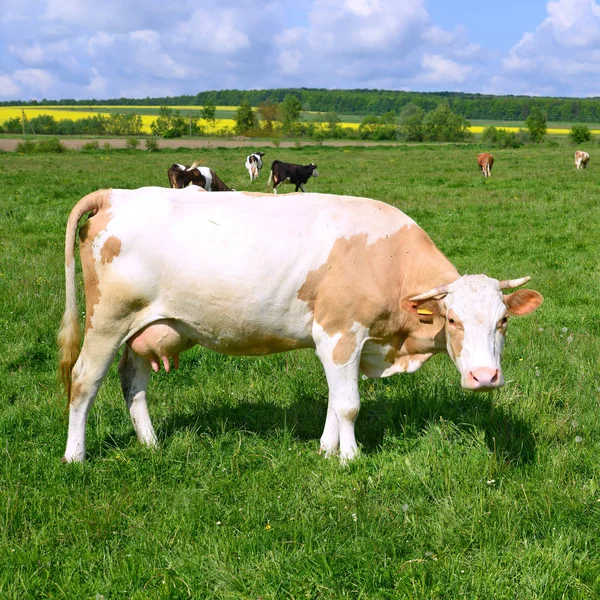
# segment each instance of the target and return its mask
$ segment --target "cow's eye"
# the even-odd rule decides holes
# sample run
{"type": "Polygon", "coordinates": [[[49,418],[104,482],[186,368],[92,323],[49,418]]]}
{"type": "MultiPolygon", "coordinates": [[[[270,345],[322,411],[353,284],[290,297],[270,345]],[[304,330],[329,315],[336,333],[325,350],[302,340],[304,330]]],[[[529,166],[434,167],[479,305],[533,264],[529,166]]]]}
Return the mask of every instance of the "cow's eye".
{"type": "Polygon", "coordinates": [[[508,321],[508,316],[504,316],[501,320],[499,324],[502,327],[507,325],[508,321]]]}

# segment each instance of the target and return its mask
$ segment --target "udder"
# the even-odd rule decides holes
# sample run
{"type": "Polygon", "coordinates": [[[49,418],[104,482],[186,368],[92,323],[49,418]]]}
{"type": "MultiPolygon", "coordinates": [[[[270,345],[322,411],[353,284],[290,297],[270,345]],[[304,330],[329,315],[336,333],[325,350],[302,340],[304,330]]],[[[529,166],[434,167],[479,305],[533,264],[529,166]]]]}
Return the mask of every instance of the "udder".
{"type": "Polygon", "coordinates": [[[149,361],[154,371],[158,373],[161,361],[166,371],[170,373],[170,359],[172,359],[174,368],[177,369],[179,365],[179,354],[195,345],[194,341],[186,334],[186,326],[174,320],[162,320],[150,324],[132,336],[127,343],[135,353],[149,361]]]}

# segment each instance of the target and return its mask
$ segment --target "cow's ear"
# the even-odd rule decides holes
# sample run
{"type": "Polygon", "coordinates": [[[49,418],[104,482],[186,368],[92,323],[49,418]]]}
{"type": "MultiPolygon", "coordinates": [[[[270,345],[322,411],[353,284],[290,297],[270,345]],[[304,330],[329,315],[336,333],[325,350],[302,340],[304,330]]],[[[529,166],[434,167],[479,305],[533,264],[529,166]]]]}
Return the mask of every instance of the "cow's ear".
{"type": "Polygon", "coordinates": [[[430,299],[419,301],[414,301],[408,297],[401,301],[402,308],[407,311],[418,317],[421,322],[430,323],[433,321],[434,316],[441,314],[441,305],[439,300],[434,299],[430,299]]]}
{"type": "Polygon", "coordinates": [[[504,302],[508,309],[510,314],[514,316],[521,316],[529,314],[536,310],[543,302],[543,296],[535,290],[523,289],[504,296],[504,302]]]}

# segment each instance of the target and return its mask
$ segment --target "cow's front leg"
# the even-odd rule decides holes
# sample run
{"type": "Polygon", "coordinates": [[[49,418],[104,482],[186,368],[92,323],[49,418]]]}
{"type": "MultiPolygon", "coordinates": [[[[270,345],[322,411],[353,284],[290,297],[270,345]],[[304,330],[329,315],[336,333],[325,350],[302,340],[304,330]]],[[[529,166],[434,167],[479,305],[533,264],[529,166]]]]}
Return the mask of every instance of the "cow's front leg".
{"type": "MultiPolygon", "coordinates": [[[[302,191],[302,192],[306,193],[306,190],[303,184],[299,184],[299,186],[302,191]]],[[[296,190],[297,191],[298,187],[296,190]]]]}
{"type": "Polygon", "coordinates": [[[317,354],[323,365],[327,379],[329,391],[327,417],[321,440],[321,451],[330,456],[339,452],[342,464],[356,456],[358,450],[355,437],[354,426],[360,407],[360,400],[358,388],[358,375],[361,349],[365,339],[363,332],[349,331],[331,336],[315,323],[313,331],[317,354]]]}
{"type": "Polygon", "coordinates": [[[138,440],[142,443],[153,448],[157,447],[157,439],[149,416],[146,395],[151,367],[149,361],[137,355],[126,345],[121,359],[119,363],[119,373],[121,385],[124,396],[138,440]]]}

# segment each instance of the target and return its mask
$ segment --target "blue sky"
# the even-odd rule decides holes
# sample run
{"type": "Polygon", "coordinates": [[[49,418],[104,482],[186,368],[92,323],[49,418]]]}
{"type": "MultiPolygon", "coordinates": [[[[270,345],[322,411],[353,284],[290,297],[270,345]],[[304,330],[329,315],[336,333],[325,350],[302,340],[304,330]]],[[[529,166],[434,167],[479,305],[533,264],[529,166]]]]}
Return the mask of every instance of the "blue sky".
{"type": "Polygon", "coordinates": [[[250,89],[279,87],[370,88],[425,91],[459,91],[485,93],[566,96],[600,96],[600,6],[597,0],[506,0],[500,3],[441,0],[266,0],[260,3],[233,0],[3,0],[0,22],[0,100],[137,97],[193,94],[204,90],[233,88],[250,89]]]}

